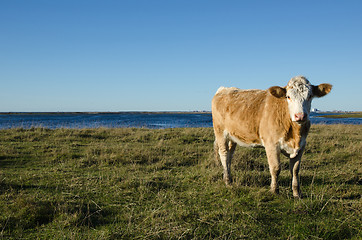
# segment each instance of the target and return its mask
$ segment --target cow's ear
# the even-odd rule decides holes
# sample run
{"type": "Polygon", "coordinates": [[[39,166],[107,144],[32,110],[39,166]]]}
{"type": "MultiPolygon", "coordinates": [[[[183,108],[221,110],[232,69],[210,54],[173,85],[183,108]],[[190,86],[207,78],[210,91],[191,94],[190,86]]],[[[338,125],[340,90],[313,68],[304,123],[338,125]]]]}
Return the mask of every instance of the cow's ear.
{"type": "Polygon", "coordinates": [[[322,97],[326,95],[331,91],[332,87],[332,85],[331,84],[323,83],[325,84],[321,84],[317,86],[313,86],[313,95],[317,97],[322,97]]]}
{"type": "Polygon", "coordinates": [[[268,90],[272,96],[273,95],[274,97],[281,98],[285,98],[286,96],[286,89],[278,86],[272,86],[274,87],[270,87],[268,90]]]}

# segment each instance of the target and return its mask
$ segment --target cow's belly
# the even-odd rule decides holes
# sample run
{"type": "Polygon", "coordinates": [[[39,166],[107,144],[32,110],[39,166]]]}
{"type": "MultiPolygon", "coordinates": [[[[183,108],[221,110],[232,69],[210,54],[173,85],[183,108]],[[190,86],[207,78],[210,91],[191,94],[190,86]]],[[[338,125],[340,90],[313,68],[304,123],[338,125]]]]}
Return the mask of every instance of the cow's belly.
{"type": "Polygon", "coordinates": [[[259,141],[256,139],[248,139],[246,138],[242,139],[242,138],[232,134],[226,130],[225,129],[224,134],[225,138],[230,140],[236,143],[240,146],[245,147],[263,147],[263,144],[259,141]]]}

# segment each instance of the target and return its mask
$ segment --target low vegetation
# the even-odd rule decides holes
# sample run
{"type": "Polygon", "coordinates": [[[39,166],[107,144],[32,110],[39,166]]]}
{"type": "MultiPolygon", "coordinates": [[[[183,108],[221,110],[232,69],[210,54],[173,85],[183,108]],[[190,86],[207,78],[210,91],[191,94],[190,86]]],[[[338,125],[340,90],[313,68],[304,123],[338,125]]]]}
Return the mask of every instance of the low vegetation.
{"type": "Polygon", "coordinates": [[[146,129],[59,129],[53,130],[41,128],[0,130],[0,238],[5,239],[290,239],[362,239],[361,188],[361,172],[362,127],[358,125],[320,125],[312,127],[301,168],[301,184],[304,197],[295,201],[290,190],[290,177],[287,158],[282,157],[282,171],[280,179],[280,196],[269,193],[270,176],[264,149],[237,148],[232,167],[234,182],[232,187],[226,187],[222,179],[222,168],[214,161],[212,128],[193,128],[154,130],[146,129]]]}
{"type": "Polygon", "coordinates": [[[317,117],[330,118],[362,118],[362,112],[351,112],[353,113],[349,113],[335,114],[321,115],[317,117]]]}

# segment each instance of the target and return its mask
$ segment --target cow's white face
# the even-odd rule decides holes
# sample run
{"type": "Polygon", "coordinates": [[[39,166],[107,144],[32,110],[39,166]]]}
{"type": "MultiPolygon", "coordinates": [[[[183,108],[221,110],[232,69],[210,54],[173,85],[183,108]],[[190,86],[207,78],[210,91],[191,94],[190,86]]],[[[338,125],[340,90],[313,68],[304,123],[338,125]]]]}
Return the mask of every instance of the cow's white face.
{"type": "Polygon", "coordinates": [[[327,94],[331,91],[332,85],[328,84],[320,84],[319,86],[315,86],[311,85],[309,81],[303,76],[299,76],[291,79],[288,84],[285,88],[277,87],[272,87],[268,90],[272,95],[278,98],[286,98],[290,115],[291,120],[295,122],[302,123],[308,121],[310,113],[312,99],[315,97],[321,97],[327,94]]]}
{"type": "Polygon", "coordinates": [[[286,88],[286,97],[288,104],[289,111],[292,121],[299,122],[303,122],[309,120],[309,116],[311,107],[312,97],[313,97],[312,86],[306,78],[302,77],[295,77],[290,80],[286,88]]]}

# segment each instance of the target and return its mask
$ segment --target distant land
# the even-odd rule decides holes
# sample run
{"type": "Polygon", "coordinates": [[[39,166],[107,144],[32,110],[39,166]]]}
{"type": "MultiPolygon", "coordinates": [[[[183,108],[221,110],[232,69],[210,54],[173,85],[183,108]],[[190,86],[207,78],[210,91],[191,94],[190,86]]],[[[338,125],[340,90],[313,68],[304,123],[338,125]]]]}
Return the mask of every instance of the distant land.
{"type": "Polygon", "coordinates": [[[346,112],[342,113],[334,114],[322,115],[316,117],[331,118],[362,118],[362,112],[346,112]]]}
{"type": "MultiPolygon", "coordinates": [[[[72,114],[76,115],[77,114],[87,114],[91,115],[104,114],[211,114],[211,111],[120,111],[118,112],[0,112],[0,115],[18,115],[22,114],[29,115],[63,115],[68,114],[66,115],[72,114]]],[[[311,111],[315,113],[322,114],[318,116],[315,117],[328,118],[362,118],[362,111],[311,111]]]]}
{"type": "Polygon", "coordinates": [[[129,111],[109,112],[89,112],[85,111],[87,112],[0,112],[0,115],[4,115],[23,114],[30,114],[28,115],[37,114],[51,115],[76,114],[125,114],[211,114],[211,111],[129,111]]]}

